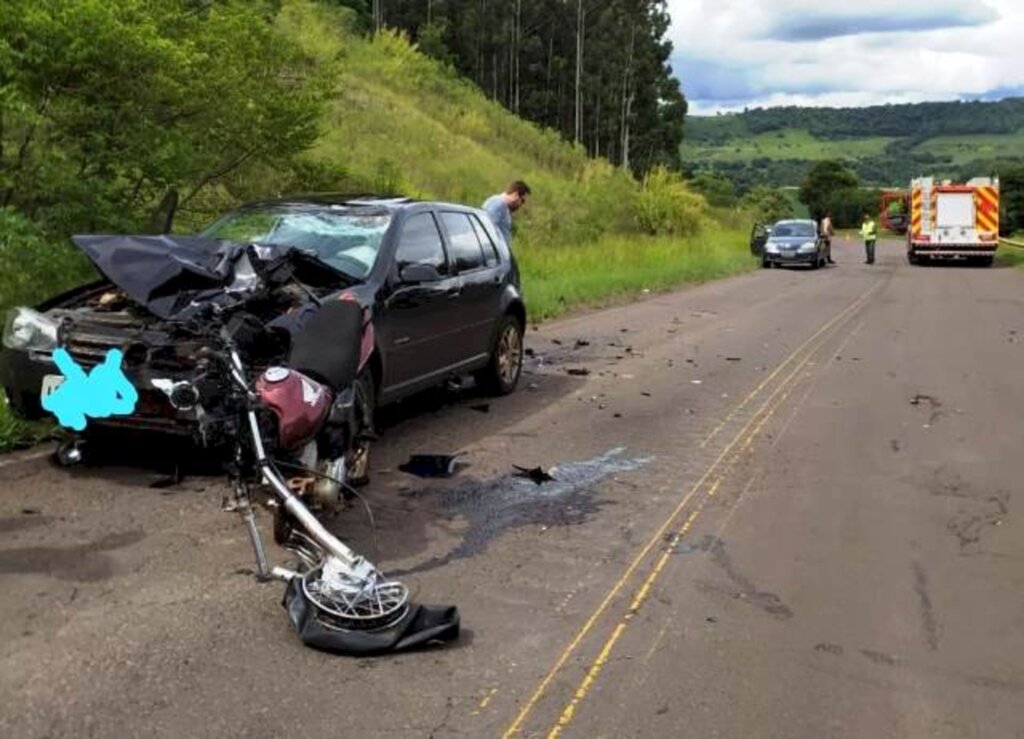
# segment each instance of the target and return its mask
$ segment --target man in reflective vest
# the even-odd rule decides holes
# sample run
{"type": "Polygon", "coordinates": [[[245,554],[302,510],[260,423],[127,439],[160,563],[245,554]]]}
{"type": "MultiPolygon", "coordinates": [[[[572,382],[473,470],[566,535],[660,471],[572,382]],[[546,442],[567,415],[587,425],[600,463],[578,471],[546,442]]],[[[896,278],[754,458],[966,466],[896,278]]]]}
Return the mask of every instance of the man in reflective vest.
{"type": "Polygon", "coordinates": [[[875,249],[877,237],[877,225],[875,221],[869,213],[865,213],[860,231],[862,237],[865,245],[866,259],[866,264],[873,264],[875,260],[875,249]]]}

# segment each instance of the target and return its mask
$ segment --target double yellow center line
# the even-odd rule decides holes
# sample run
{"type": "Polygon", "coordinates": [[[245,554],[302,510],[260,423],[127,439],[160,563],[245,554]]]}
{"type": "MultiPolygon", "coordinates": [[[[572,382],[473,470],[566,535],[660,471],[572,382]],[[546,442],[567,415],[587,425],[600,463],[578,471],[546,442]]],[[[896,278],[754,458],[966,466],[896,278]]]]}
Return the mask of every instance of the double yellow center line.
{"type": "MultiPolygon", "coordinates": [[[[705,440],[702,447],[709,443],[780,376],[786,374],[758,410],[725,447],[697,482],[682,498],[615,583],[569,643],[503,734],[503,739],[510,739],[518,734],[556,677],[655,546],[664,540],[665,534],[680,517],[689,502],[719,470],[733,452],[746,450],[788,395],[788,387],[820,348],[858,313],[886,285],[884,281],[874,285],[823,326],[789,355],[727,415],[705,440]]],[[[549,733],[549,738],[557,737],[572,720],[580,703],[595,683],[612,650],[666,565],[674,546],[693,526],[708,499],[713,498],[725,476],[724,472],[717,476],[700,506],[688,515],[671,539],[671,544],[655,564],[631,602],[629,609],[606,640],[597,657],[549,733]]]]}

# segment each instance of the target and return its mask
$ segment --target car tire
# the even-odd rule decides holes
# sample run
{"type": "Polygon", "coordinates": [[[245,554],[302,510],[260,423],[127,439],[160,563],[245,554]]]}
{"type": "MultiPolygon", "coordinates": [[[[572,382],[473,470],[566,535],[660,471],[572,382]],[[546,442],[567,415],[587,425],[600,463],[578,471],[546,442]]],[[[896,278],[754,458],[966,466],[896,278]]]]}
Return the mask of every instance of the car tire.
{"type": "Polygon", "coordinates": [[[771,267],[771,262],[766,257],[762,257],[761,264],[762,269],[767,269],[771,267]]]}
{"type": "Polygon", "coordinates": [[[365,432],[367,437],[356,441],[356,447],[346,453],[346,468],[349,472],[347,483],[355,487],[367,485],[369,480],[371,441],[374,431],[375,387],[373,377],[367,369],[356,379],[356,398],[362,409],[360,412],[363,416],[360,420],[361,431],[365,432]]]}
{"type": "Polygon", "coordinates": [[[523,356],[523,326],[515,316],[506,313],[499,323],[488,363],[485,367],[474,374],[477,383],[488,395],[507,395],[514,391],[521,375],[523,356]]]}

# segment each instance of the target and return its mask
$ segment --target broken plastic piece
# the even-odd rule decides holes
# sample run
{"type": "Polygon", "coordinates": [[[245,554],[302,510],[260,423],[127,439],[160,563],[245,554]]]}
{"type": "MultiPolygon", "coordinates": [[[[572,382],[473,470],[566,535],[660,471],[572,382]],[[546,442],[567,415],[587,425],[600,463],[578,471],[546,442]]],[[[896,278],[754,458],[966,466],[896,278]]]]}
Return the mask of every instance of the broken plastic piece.
{"type": "Polygon", "coordinates": [[[461,454],[451,455],[421,454],[410,455],[409,461],[398,466],[401,471],[421,477],[451,477],[457,471],[457,461],[461,454]]]}
{"type": "Polygon", "coordinates": [[[540,467],[526,468],[515,465],[514,466],[517,471],[514,476],[532,480],[535,484],[540,485],[545,482],[554,481],[555,479],[549,472],[540,467]]]}
{"type": "Polygon", "coordinates": [[[569,375],[578,376],[586,376],[590,374],[590,370],[586,368],[570,368],[566,370],[569,375]]]}

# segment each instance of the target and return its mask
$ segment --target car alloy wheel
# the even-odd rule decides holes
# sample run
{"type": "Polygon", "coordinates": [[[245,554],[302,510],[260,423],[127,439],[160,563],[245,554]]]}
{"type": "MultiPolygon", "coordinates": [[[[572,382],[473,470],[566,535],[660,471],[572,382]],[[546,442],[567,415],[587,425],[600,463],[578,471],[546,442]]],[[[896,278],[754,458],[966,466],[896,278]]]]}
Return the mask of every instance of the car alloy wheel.
{"type": "Polygon", "coordinates": [[[522,337],[516,322],[509,322],[504,326],[498,343],[496,359],[499,378],[504,386],[514,385],[518,379],[522,360],[522,337]]]}
{"type": "Polygon", "coordinates": [[[514,391],[520,377],[524,352],[523,347],[523,329],[518,320],[512,315],[505,315],[501,320],[495,342],[492,349],[490,360],[487,366],[474,374],[478,383],[488,394],[505,395],[514,391]]]}

